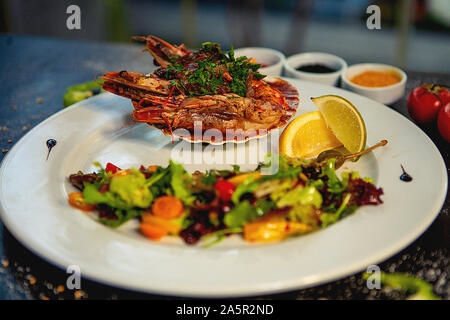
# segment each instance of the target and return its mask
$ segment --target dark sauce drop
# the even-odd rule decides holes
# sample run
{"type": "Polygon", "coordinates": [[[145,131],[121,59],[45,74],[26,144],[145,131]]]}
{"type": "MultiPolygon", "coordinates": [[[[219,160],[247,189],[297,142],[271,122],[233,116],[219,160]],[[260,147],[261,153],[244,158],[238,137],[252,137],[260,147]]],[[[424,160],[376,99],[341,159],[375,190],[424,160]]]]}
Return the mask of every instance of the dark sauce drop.
{"type": "Polygon", "coordinates": [[[55,147],[57,143],[57,141],[53,139],[48,139],[46,142],[46,144],[48,148],[48,152],[46,160],[48,160],[49,155],[53,147],[55,147]]]}
{"type": "Polygon", "coordinates": [[[400,180],[405,182],[409,182],[413,180],[413,178],[407,173],[402,165],[401,164],[401,168],[403,172],[400,177],[400,180]]]}
{"type": "Polygon", "coordinates": [[[337,71],[337,70],[326,65],[320,64],[309,64],[307,65],[303,65],[296,68],[296,70],[305,72],[316,73],[331,73],[337,71]]]}

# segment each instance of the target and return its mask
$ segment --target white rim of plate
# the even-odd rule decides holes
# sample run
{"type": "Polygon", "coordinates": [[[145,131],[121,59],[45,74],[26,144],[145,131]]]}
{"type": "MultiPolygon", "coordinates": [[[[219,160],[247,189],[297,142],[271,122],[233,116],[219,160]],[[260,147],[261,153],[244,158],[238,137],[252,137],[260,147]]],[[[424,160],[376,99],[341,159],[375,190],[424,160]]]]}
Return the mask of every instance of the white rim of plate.
{"type": "MultiPolygon", "coordinates": [[[[131,284],[122,278],[112,279],[101,272],[90,270],[84,271],[83,277],[110,285],[142,292],[178,296],[203,297],[229,297],[252,296],[277,293],[297,289],[302,289],[315,286],[353,274],[362,270],[370,264],[381,262],[397,253],[418,238],[428,228],[438,215],[443,204],[447,193],[448,179],[446,175],[442,187],[442,191],[436,199],[431,210],[435,214],[427,214],[426,219],[406,236],[398,240],[382,253],[378,252],[367,255],[365,259],[356,262],[313,279],[291,279],[279,282],[275,285],[263,285],[250,289],[246,286],[223,287],[217,291],[212,288],[207,292],[202,292],[192,288],[176,288],[158,287],[148,288],[148,286],[137,283],[131,284]]],[[[0,217],[8,229],[24,246],[43,259],[63,269],[71,264],[68,258],[56,255],[39,244],[34,243],[33,236],[20,233],[20,227],[6,211],[2,202],[0,200],[0,217]]],[[[0,167],[0,177],[2,177],[10,160],[25,140],[29,138],[45,124],[55,118],[75,108],[86,101],[82,101],[51,116],[40,123],[20,139],[12,148],[4,158],[0,167]]],[[[377,102],[373,102],[385,108],[388,113],[407,121],[415,127],[436,152],[441,162],[441,170],[446,173],[446,168],[441,154],[430,138],[412,122],[395,111],[377,102]]],[[[189,250],[205,250],[196,248],[173,248],[182,251],[189,250]]],[[[104,99],[105,95],[94,96],[91,101],[98,99],[104,99]]],[[[143,241],[137,239],[128,240],[139,245],[143,241]]],[[[298,82],[308,82],[300,80],[287,78],[287,80],[298,82]]],[[[371,100],[365,97],[349,92],[345,93],[371,100]]],[[[5,187],[0,179],[0,192],[5,187]]],[[[265,249],[263,247],[249,248],[255,250],[265,249]]],[[[317,85],[323,87],[329,86],[317,85]]]]}

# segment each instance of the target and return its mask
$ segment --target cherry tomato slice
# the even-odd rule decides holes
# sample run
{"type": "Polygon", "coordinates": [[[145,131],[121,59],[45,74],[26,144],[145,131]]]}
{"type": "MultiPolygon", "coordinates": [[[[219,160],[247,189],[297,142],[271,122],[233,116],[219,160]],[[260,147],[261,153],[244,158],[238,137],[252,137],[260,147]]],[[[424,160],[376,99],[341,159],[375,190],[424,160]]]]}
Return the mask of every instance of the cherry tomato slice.
{"type": "Polygon", "coordinates": [[[89,204],[87,204],[81,192],[74,192],[70,194],[69,195],[68,202],[72,207],[85,211],[92,211],[95,209],[95,205],[89,204]]]}
{"type": "Polygon", "coordinates": [[[220,199],[226,202],[231,200],[232,195],[234,192],[236,187],[230,182],[226,180],[218,180],[214,185],[217,190],[218,190],[220,199]]]}

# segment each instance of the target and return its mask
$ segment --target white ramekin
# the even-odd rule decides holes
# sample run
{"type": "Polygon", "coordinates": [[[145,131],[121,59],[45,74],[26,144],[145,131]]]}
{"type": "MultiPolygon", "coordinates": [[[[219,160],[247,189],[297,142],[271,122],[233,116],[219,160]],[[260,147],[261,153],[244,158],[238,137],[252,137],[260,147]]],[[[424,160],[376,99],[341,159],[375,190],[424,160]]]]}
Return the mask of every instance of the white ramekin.
{"type": "Polygon", "coordinates": [[[341,58],[332,54],[317,52],[308,52],[293,55],[288,57],[284,65],[286,76],[300,79],[324,84],[334,86],[338,84],[338,81],[341,74],[347,67],[347,63],[341,58]],[[300,71],[295,69],[301,66],[312,64],[323,64],[337,70],[335,72],[325,73],[315,73],[300,71]]]}
{"type": "Polygon", "coordinates": [[[398,68],[390,65],[370,63],[365,63],[361,64],[356,64],[349,67],[342,73],[342,87],[344,88],[365,96],[384,104],[391,104],[402,98],[405,92],[407,76],[405,72],[398,68]],[[350,81],[353,77],[365,71],[369,71],[392,72],[399,76],[401,81],[392,85],[381,87],[367,87],[358,85],[350,81]]]}
{"type": "Polygon", "coordinates": [[[261,74],[272,76],[281,76],[283,65],[286,59],[283,53],[279,51],[273,49],[261,47],[247,47],[234,50],[235,54],[235,57],[245,56],[249,58],[254,58],[258,64],[264,64],[268,67],[263,67],[258,70],[261,74]]]}

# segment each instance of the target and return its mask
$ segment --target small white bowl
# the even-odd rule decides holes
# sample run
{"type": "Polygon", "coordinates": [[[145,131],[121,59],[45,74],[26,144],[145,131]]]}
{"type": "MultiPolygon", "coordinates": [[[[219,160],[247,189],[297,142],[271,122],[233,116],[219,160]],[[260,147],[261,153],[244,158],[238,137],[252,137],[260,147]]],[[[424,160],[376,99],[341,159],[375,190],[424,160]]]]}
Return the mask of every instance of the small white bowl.
{"type": "Polygon", "coordinates": [[[287,76],[333,86],[337,85],[340,75],[347,67],[347,63],[341,58],[332,54],[317,52],[309,52],[307,53],[301,53],[288,57],[284,66],[285,68],[285,72],[287,76]],[[337,70],[335,72],[325,73],[315,73],[296,70],[299,67],[306,65],[310,65],[313,64],[322,64],[337,70]]]}
{"type": "Polygon", "coordinates": [[[363,64],[356,64],[349,67],[347,69],[342,75],[342,88],[350,90],[384,104],[391,104],[399,100],[404,96],[406,84],[407,76],[405,72],[398,68],[393,66],[384,64],[365,63],[363,64]],[[355,84],[350,81],[354,76],[366,71],[371,71],[390,72],[400,77],[400,82],[388,86],[380,87],[367,87],[355,84]]]}
{"type": "Polygon", "coordinates": [[[283,53],[279,51],[273,49],[261,47],[247,47],[234,50],[235,54],[235,57],[246,56],[246,57],[255,59],[258,64],[267,65],[266,67],[262,67],[257,71],[262,74],[270,76],[281,76],[283,65],[286,59],[283,53]]]}

